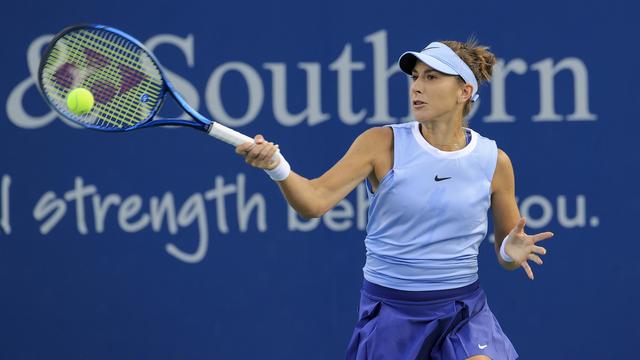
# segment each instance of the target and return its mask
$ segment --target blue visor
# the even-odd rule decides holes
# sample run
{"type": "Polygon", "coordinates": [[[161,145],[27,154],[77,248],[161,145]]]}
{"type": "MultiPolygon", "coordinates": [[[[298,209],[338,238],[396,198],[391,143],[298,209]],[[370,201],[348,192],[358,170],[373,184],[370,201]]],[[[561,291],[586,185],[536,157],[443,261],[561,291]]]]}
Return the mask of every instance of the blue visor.
{"type": "Polygon", "coordinates": [[[398,63],[401,70],[407,74],[411,75],[417,60],[421,61],[437,71],[450,75],[457,75],[461,76],[465,83],[472,85],[473,89],[471,101],[474,102],[480,97],[477,93],[478,85],[477,81],[473,73],[467,64],[450,48],[444,44],[439,42],[433,42],[428,45],[420,52],[415,52],[411,51],[403,53],[399,59],[398,63]]]}

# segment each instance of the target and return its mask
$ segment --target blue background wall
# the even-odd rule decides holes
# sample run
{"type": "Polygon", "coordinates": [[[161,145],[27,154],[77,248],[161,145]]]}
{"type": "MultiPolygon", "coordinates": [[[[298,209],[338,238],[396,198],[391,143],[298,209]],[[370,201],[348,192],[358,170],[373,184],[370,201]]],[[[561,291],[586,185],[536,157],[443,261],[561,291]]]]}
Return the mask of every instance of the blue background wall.
{"type": "MultiPolygon", "coordinates": [[[[534,266],[536,281],[528,281],[523,271],[507,272],[498,267],[489,237],[481,247],[480,274],[491,307],[523,359],[632,359],[634,343],[638,338],[638,266],[636,157],[637,57],[637,4],[622,1],[450,2],[304,2],[289,0],[250,3],[184,0],[166,5],[146,0],[131,2],[62,2],[22,1],[2,5],[0,28],[3,32],[0,131],[0,359],[341,359],[355,321],[364,252],[366,205],[362,186],[323,219],[308,222],[289,213],[277,187],[260,171],[246,166],[230,147],[189,129],[154,129],[118,135],[79,130],[56,118],[43,102],[33,83],[39,55],[52,34],[75,22],[97,22],[120,28],[145,42],[171,72],[178,89],[202,112],[251,135],[261,133],[279,143],[296,172],[315,178],[337,161],[359,133],[372,126],[409,120],[406,76],[385,74],[403,51],[421,49],[427,42],[444,39],[464,40],[473,33],[502,60],[495,69],[501,79],[480,88],[481,100],[470,121],[471,128],[497,141],[514,162],[519,205],[532,233],[550,229],[557,235],[545,245],[549,252],[542,267],[534,266]],[[273,109],[277,93],[286,94],[286,109],[295,115],[315,101],[322,114],[287,121],[273,109]],[[319,86],[308,92],[305,68],[319,71],[319,86]],[[274,85],[274,73],[286,68],[286,89],[274,85]],[[163,217],[154,212],[160,200],[176,210],[163,217]],[[242,68],[254,78],[251,87],[240,72],[225,68],[242,68]],[[351,86],[337,75],[341,72],[352,79],[351,86]],[[214,107],[218,92],[223,109],[214,107]],[[103,212],[105,201],[115,203],[103,212]],[[352,103],[338,103],[349,95],[352,103]]],[[[164,116],[179,116],[177,108],[166,107],[164,116]]]]}

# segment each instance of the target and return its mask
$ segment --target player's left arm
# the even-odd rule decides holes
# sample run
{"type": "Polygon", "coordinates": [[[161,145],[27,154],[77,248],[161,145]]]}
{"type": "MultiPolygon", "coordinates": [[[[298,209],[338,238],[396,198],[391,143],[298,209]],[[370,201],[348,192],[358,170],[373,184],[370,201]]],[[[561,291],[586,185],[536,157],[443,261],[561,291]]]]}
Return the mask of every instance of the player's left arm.
{"type": "Polygon", "coordinates": [[[533,273],[527,261],[531,260],[541,266],[542,260],[539,255],[544,255],[547,250],[535,244],[539,241],[549,238],[554,234],[548,232],[532,235],[524,234],[524,227],[526,220],[520,216],[515,197],[515,184],[513,166],[507,154],[499,148],[497,162],[491,186],[491,205],[494,223],[495,243],[495,250],[499,262],[505,269],[512,270],[522,266],[529,278],[533,280],[533,273]],[[503,241],[508,234],[510,238],[506,251],[508,255],[512,257],[513,262],[507,262],[503,260],[499,253],[503,241]]]}

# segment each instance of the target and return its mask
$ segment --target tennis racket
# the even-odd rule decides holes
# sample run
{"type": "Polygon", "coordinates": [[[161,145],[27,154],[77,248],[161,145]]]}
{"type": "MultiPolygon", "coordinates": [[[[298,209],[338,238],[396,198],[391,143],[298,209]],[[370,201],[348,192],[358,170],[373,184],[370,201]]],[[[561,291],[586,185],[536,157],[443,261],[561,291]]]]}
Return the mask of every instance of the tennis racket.
{"type": "Polygon", "coordinates": [[[38,75],[39,88],[48,104],[64,118],[88,128],[105,131],[120,132],[148,127],[168,125],[188,126],[203,131],[216,138],[235,146],[245,142],[255,142],[251,138],[205,117],[190,107],[169,81],[156,57],[141,44],[138,40],[119,30],[101,25],[90,24],[72,26],[64,29],[56,35],[48,46],[40,63],[38,75]],[[83,88],[90,91],[94,99],[94,104],[89,111],[80,115],[71,111],[67,106],[67,95],[76,88],[83,88]],[[193,119],[154,119],[168,94],[180,105],[193,119]]]}

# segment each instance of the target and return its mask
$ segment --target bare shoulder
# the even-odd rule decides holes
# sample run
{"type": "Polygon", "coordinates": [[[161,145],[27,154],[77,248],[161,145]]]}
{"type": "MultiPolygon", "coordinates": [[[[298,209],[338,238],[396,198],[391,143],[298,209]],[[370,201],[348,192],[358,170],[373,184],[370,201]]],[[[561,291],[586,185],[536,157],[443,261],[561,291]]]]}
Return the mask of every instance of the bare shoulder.
{"type": "Polygon", "coordinates": [[[371,160],[372,168],[367,177],[375,193],[380,181],[393,166],[393,129],[389,127],[373,127],[363,132],[356,141],[362,141],[362,146],[371,160]]]}
{"type": "Polygon", "coordinates": [[[497,160],[496,171],[498,171],[498,169],[503,170],[507,170],[513,167],[512,166],[511,160],[507,154],[502,149],[498,148],[498,156],[497,160]]]}
{"type": "Polygon", "coordinates": [[[361,141],[362,145],[369,146],[377,148],[384,147],[392,144],[393,138],[393,130],[388,127],[373,127],[368,129],[361,134],[356,141],[361,141]]]}
{"type": "Polygon", "coordinates": [[[507,154],[502,149],[498,148],[497,162],[492,181],[492,192],[502,188],[506,186],[513,186],[514,179],[514,175],[513,168],[511,160],[507,154]]]}
{"type": "Polygon", "coordinates": [[[354,141],[350,148],[349,152],[357,154],[368,158],[375,162],[382,154],[387,153],[393,146],[393,133],[391,128],[387,127],[374,127],[366,130],[359,135],[354,141]]]}

